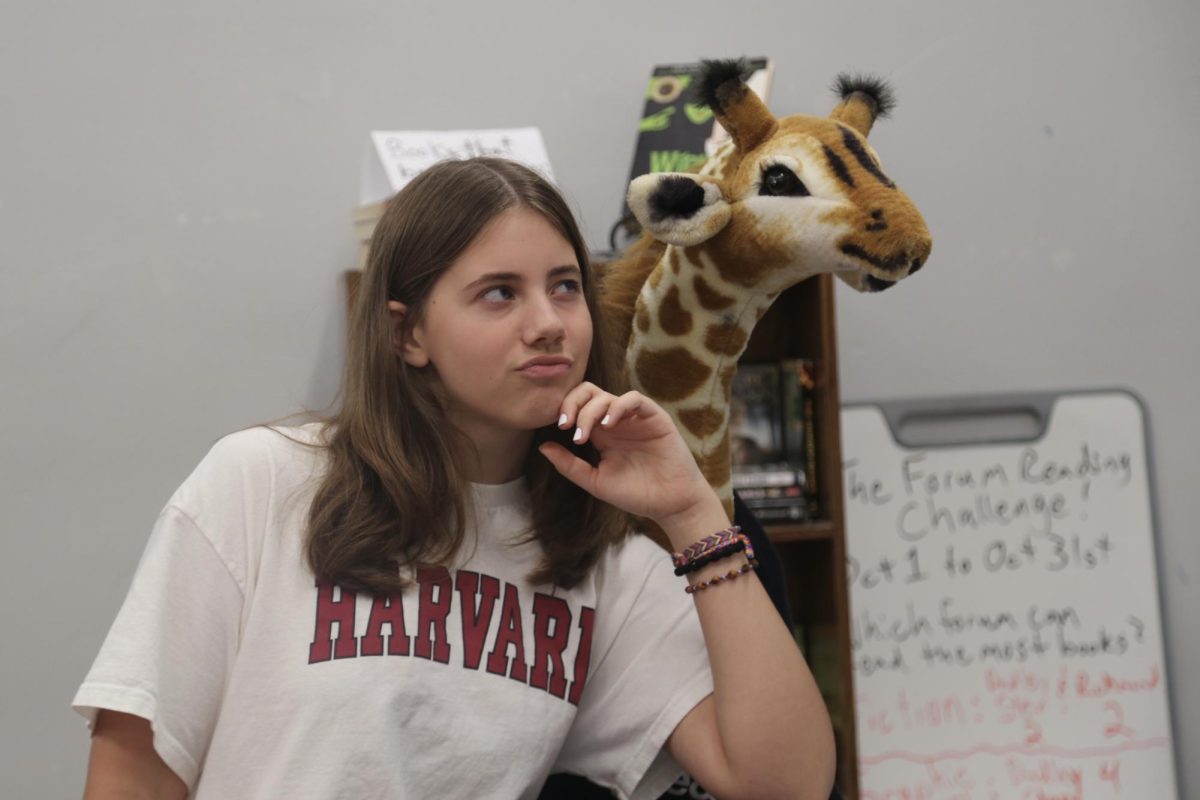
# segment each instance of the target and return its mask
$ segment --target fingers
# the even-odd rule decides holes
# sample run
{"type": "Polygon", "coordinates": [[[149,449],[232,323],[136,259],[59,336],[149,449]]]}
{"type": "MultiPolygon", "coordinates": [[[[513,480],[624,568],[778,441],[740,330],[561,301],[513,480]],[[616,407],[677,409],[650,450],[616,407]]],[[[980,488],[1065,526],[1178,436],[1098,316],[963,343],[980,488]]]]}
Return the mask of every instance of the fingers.
{"type": "Polygon", "coordinates": [[[562,405],[558,427],[565,429],[573,425],[575,429],[573,440],[576,444],[582,444],[588,440],[593,429],[605,415],[609,406],[616,398],[593,384],[584,382],[567,394],[562,405]]]}
{"type": "Polygon", "coordinates": [[[613,400],[608,409],[602,427],[611,428],[623,419],[635,417],[645,417],[652,416],[660,408],[644,395],[635,391],[630,391],[613,400]]]}
{"type": "Polygon", "coordinates": [[[558,428],[566,429],[575,423],[578,410],[596,393],[602,391],[591,382],[584,382],[567,393],[562,402],[560,409],[561,413],[558,422],[558,428]]]}
{"type": "Polygon", "coordinates": [[[551,442],[547,442],[538,447],[539,451],[552,465],[562,475],[591,494],[594,494],[595,482],[595,469],[589,463],[578,457],[561,445],[551,442]]]}
{"type": "Polygon", "coordinates": [[[571,391],[563,401],[559,427],[564,429],[575,425],[573,441],[578,444],[587,442],[596,428],[611,429],[623,419],[652,416],[661,410],[650,399],[633,390],[617,397],[600,389],[593,384],[585,382],[571,391]]]}

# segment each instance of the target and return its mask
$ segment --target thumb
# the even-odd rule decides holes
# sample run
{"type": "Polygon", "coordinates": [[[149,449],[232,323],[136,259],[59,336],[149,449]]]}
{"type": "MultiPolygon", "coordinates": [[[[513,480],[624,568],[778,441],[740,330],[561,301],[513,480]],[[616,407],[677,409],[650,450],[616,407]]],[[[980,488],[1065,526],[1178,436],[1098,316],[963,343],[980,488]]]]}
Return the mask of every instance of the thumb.
{"type": "Polygon", "coordinates": [[[560,474],[590,493],[594,495],[595,476],[596,470],[586,461],[576,456],[560,444],[553,442],[547,442],[538,446],[538,450],[560,474]]]}

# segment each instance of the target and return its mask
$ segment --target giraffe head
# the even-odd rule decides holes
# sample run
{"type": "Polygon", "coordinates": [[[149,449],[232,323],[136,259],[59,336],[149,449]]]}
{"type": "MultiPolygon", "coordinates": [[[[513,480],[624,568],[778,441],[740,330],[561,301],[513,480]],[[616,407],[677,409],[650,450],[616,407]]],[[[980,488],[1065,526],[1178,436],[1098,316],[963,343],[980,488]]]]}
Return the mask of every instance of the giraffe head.
{"type": "Polygon", "coordinates": [[[875,120],[886,115],[894,105],[890,89],[879,79],[840,76],[835,87],[842,99],[828,118],[799,115],[776,118],[742,79],[742,62],[706,62],[699,92],[730,136],[697,175],[664,173],[642,176],[632,182],[628,196],[630,207],[650,236],[669,245],[702,248],[724,279],[752,291],[772,295],[816,273],[831,272],[859,291],[882,291],[921,268],[928,258],[933,242],[919,210],[885,173],[867,137],[875,120]]]}

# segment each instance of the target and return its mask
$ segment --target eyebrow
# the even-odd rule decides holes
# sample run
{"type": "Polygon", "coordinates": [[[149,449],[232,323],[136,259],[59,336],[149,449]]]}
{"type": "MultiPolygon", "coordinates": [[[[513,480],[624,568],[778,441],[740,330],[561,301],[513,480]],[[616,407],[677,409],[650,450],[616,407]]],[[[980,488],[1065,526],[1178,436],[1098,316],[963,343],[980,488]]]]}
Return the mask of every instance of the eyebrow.
{"type": "MultiPolygon", "coordinates": [[[[466,291],[483,284],[495,282],[507,282],[520,283],[524,279],[522,275],[514,272],[491,272],[483,275],[465,286],[463,290],[466,291]]],[[[565,274],[573,274],[582,278],[582,273],[580,267],[573,265],[563,265],[552,268],[547,275],[547,279],[553,279],[565,274]]]]}

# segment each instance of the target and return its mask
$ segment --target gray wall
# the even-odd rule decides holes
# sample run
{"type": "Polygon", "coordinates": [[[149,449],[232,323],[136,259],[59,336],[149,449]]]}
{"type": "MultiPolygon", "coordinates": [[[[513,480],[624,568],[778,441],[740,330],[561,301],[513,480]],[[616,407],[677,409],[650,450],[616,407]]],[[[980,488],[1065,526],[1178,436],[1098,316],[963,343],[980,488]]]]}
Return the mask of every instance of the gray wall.
{"type": "MultiPolygon", "coordinates": [[[[215,438],[233,429],[332,399],[340,358],[343,312],[340,275],[356,256],[348,222],[369,129],[537,125],[594,244],[600,245],[619,205],[648,68],[653,62],[719,55],[770,53],[778,66],[771,106],[778,113],[828,111],[830,78],[846,67],[878,72],[895,82],[901,105],[871,136],[891,173],[923,209],[936,238],[933,256],[922,275],[882,297],[839,296],[842,393],[849,399],[1124,385],[1144,395],[1151,415],[1160,518],[1160,559],[1179,754],[1200,752],[1200,690],[1187,679],[1200,658],[1200,543],[1193,453],[1199,440],[1196,294],[1200,287],[1195,131],[1200,124],[1200,58],[1192,41],[1200,23],[1196,4],[1173,2],[804,3],[693,3],[672,7],[622,0],[592,7],[517,1],[474,9],[435,3],[210,2],[184,5],[149,2],[6,4],[0,12],[0,394],[3,676],[0,686],[0,796],[69,797],[82,787],[88,743],[82,723],[66,707],[116,612],[157,511],[215,438]]],[[[1183,789],[1200,793],[1200,763],[1182,764],[1183,789]]]]}

